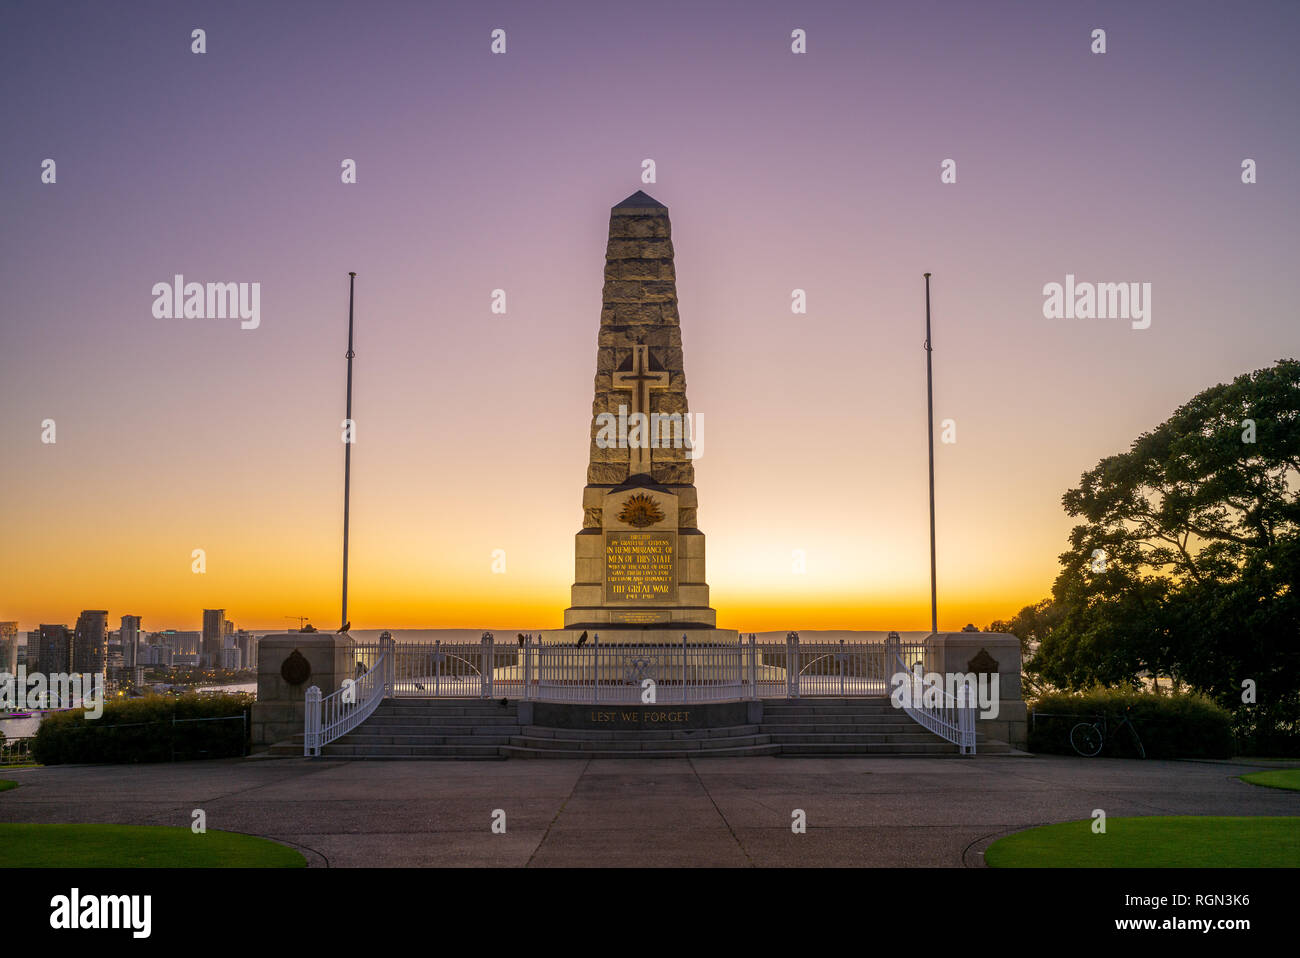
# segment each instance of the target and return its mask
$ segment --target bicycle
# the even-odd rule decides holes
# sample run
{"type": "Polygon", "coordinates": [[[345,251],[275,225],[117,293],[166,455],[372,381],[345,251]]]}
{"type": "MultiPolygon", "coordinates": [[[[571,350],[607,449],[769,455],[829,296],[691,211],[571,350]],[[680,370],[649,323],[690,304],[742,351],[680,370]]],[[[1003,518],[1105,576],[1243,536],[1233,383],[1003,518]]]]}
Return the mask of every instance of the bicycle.
{"type": "MultiPolygon", "coordinates": [[[[1072,746],[1079,755],[1086,757],[1095,757],[1102,749],[1107,733],[1107,719],[1103,713],[1095,723],[1083,722],[1075,725],[1071,730],[1069,737],[1072,746]]],[[[1130,709],[1126,707],[1124,717],[1116,728],[1128,727],[1139,758],[1146,759],[1145,751],[1129,713],[1130,709]]]]}

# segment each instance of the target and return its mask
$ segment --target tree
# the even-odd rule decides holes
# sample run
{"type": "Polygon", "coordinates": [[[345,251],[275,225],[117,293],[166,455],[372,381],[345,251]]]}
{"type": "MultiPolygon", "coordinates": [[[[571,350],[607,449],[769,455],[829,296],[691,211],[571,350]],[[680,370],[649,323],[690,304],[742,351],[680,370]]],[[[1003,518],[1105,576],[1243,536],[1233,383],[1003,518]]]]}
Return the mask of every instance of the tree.
{"type": "Polygon", "coordinates": [[[1300,520],[1300,488],[1292,488],[1300,468],[1300,361],[1284,360],[1273,366],[1201,392],[1154,431],[1138,438],[1128,453],[1106,458],[1081,478],[1080,486],[1062,496],[1067,513],[1087,520],[1071,533],[1072,551],[1061,558],[1066,567],[1097,558],[1094,549],[1134,575],[1145,571],[1194,582],[1234,580],[1248,561],[1296,534],[1300,520]]]}
{"type": "Polygon", "coordinates": [[[1016,635],[1020,641],[1022,670],[1022,690],[1026,698],[1032,698],[1044,690],[1044,684],[1030,665],[1035,658],[1042,642],[1060,622],[1061,612],[1050,597],[1032,605],[1025,606],[1009,620],[994,620],[985,631],[1016,635]]]}
{"type": "Polygon", "coordinates": [[[1068,514],[1084,520],[1072,530],[1051,600],[1023,610],[1018,617],[1046,631],[1029,666],[1038,680],[1065,688],[1138,682],[1141,675],[1168,674],[1216,697],[1225,707],[1241,706],[1242,681],[1256,681],[1261,703],[1281,700],[1300,687],[1300,361],[1283,359],[1274,365],[1202,391],[1153,431],[1140,435],[1127,452],[1102,459],[1062,500],[1068,514]]]}

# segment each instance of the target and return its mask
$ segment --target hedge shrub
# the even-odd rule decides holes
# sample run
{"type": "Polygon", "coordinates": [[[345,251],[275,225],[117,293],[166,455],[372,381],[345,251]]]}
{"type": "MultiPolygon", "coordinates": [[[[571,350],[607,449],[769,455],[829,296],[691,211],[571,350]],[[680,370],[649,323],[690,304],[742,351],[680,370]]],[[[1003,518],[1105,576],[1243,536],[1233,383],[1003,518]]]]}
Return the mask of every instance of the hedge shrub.
{"type": "Polygon", "coordinates": [[[99,719],[87,719],[82,709],[47,715],[41,722],[32,743],[33,760],[48,765],[67,763],[135,763],[240,756],[248,753],[253,695],[227,693],[172,696],[157,695],[123,701],[107,702],[99,719]],[[236,717],[225,721],[183,721],[215,718],[236,717]]]}
{"type": "Polygon", "coordinates": [[[1228,758],[1234,751],[1231,713],[1199,693],[1161,693],[1098,688],[1078,693],[1055,692],[1042,694],[1030,704],[1031,711],[1028,744],[1030,752],[1076,754],[1069,740],[1070,730],[1079,722],[1094,721],[1096,716],[1104,714],[1107,719],[1107,733],[1100,756],[1137,758],[1129,730],[1117,728],[1127,709],[1148,758],[1228,758]]]}
{"type": "Polygon", "coordinates": [[[1233,730],[1236,737],[1238,754],[1250,756],[1289,757],[1300,757],[1300,691],[1280,698],[1262,697],[1262,702],[1238,705],[1233,711],[1233,730]]]}

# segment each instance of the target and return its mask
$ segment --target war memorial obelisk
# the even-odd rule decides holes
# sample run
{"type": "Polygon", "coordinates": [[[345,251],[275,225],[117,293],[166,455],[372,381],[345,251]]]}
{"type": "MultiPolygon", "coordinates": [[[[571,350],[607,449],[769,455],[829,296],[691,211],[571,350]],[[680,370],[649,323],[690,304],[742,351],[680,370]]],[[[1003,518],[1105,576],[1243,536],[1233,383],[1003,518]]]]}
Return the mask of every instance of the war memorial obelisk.
{"type": "Polygon", "coordinates": [[[598,631],[601,642],[691,642],[735,641],[735,631],[717,629],[705,574],[705,537],[698,527],[693,459],[702,446],[701,420],[692,421],[688,410],[670,220],[666,207],[640,190],[611,209],[599,332],[587,480],[583,495],[583,528],[576,534],[576,572],[563,629],[548,633],[551,639],[569,640],[585,629],[598,631]]]}

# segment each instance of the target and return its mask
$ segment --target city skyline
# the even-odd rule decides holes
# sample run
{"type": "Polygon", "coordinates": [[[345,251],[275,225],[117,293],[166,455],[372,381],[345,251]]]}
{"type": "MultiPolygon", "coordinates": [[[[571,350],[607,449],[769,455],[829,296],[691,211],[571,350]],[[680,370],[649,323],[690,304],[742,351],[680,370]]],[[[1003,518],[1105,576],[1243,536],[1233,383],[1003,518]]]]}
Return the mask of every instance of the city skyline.
{"type": "Polygon", "coordinates": [[[567,8],[623,42],[590,43],[569,17],[516,5],[494,20],[472,11],[379,10],[360,36],[342,16],[301,23],[290,9],[237,4],[196,14],[157,5],[128,25],[95,6],[59,22],[19,8],[0,45],[12,95],[2,105],[7,310],[0,343],[0,440],[12,456],[3,481],[8,548],[0,559],[0,616],[28,631],[93,607],[199,628],[203,608],[223,607],[248,629],[280,630],[297,614],[332,632],[338,621],[347,271],[359,272],[349,614],[356,629],[559,627],[572,584],[608,208],[643,188],[671,210],[690,406],[707,424],[695,475],[718,625],[741,629],[922,629],[929,623],[922,272],[933,275],[939,628],[986,625],[1048,595],[1072,523],[1059,501],[1081,474],[1158,424],[1199,391],[1295,353],[1293,239],[1300,189],[1285,172],[1300,143],[1290,116],[1297,70],[1289,43],[1300,13],[1282,4],[1245,19],[1216,8],[1098,6],[1085,12],[1002,4],[943,11],[918,33],[915,12],[753,4],[745,18],[669,4],[645,16],[574,3],[567,8]],[[158,318],[153,288],[179,275],[199,283],[260,283],[260,321],[158,318]],[[1147,329],[1121,319],[1047,319],[1044,287],[1079,282],[1151,284],[1147,329]],[[669,63],[652,98],[631,77],[669,63]],[[489,32],[507,28],[508,53],[489,54],[489,32]],[[189,52],[193,27],[207,29],[207,53],[189,52]],[[791,54],[792,28],[807,30],[808,53],[791,54]],[[1093,54],[1089,34],[1107,28],[1108,52],[1093,54]],[[44,158],[57,160],[57,182],[40,182],[44,158]],[[1258,162],[1258,183],[1242,184],[1244,159],[1258,162]],[[942,420],[955,421],[956,443],[939,443],[942,420]],[[791,313],[792,290],[806,291],[807,313],[791,313]],[[640,182],[644,159],[656,160],[657,182],[640,182]],[[344,160],[356,160],[357,183],[340,181],[344,160]],[[507,292],[507,312],[491,312],[496,289],[507,292]]]}

